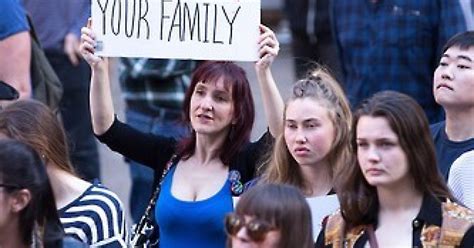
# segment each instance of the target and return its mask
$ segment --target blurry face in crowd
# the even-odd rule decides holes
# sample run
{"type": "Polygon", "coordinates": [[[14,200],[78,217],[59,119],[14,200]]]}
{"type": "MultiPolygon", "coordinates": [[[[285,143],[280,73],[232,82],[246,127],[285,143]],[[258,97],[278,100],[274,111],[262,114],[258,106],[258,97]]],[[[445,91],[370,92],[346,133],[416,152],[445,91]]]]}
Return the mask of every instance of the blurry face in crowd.
{"type": "Polygon", "coordinates": [[[5,190],[5,188],[0,186],[0,232],[4,232],[4,228],[8,222],[10,218],[11,212],[9,204],[9,199],[8,195],[5,190]]]}
{"type": "Polygon", "coordinates": [[[356,130],[357,154],[357,158],[362,172],[367,182],[374,187],[390,187],[400,185],[404,183],[410,183],[409,168],[406,155],[401,146],[398,138],[391,128],[386,118],[380,117],[363,116],[359,119],[356,130]]]}
{"type": "Polygon", "coordinates": [[[10,233],[5,229],[9,226],[15,215],[17,215],[20,210],[24,207],[19,198],[18,200],[19,195],[17,191],[12,192],[8,193],[7,189],[11,189],[11,185],[6,185],[2,182],[0,182],[0,233],[10,233]]]}
{"type": "Polygon", "coordinates": [[[321,104],[320,102],[308,97],[303,98],[298,98],[288,103],[285,121],[284,136],[287,147],[291,154],[300,166],[313,166],[324,160],[330,151],[335,138],[335,128],[331,119],[328,109],[321,104]]]}
{"type": "Polygon", "coordinates": [[[468,107],[472,108],[474,105],[474,99],[473,95],[474,89],[474,46],[466,50],[461,50],[459,47],[455,46],[448,49],[441,57],[440,62],[434,74],[434,80],[433,91],[436,102],[445,107],[468,107]]]}
{"type": "Polygon", "coordinates": [[[205,83],[199,82],[196,86],[191,97],[190,108],[190,118],[193,129],[199,134],[218,134],[227,131],[234,118],[233,102],[232,95],[232,90],[226,88],[222,78],[215,82],[209,82],[205,83]]]}
{"type": "Polygon", "coordinates": [[[266,222],[247,215],[243,217],[241,217],[233,214],[229,221],[229,216],[226,220],[226,225],[227,231],[231,238],[231,248],[278,248],[281,234],[279,230],[273,228],[266,222]]]}

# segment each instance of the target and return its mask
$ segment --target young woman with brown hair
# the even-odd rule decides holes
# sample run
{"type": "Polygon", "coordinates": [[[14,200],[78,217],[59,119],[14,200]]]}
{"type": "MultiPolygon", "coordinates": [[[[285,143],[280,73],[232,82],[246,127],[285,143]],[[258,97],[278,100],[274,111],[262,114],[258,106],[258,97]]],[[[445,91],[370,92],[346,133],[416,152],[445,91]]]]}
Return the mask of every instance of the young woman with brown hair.
{"type": "Polygon", "coordinates": [[[310,212],[308,205],[300,191],[296,188],[292,186],[279,184],[266,184],[253,187],[241,197],[236,207],[235,212],[226,216],[225,223],[226,231],[228,235],[229,247],[234,248],[309,248],[313,246],[310,212]]]}
{"type": "Polygon", "coordinates": [[[353,134],[351,143],[357,156],[355,164],[344,167],[338,180],[338,190],[341,206],[341,212],[329,216],[318,240],[317,247],[367,247],[367,243],[372,247],[436,247],[445,245],[449,247],[474,247],[474,215],[472,211],[456,204],[437,168],[433,143],[430,133],[427,119],[421,107],[410,97],[400,93],[387,91],[378,93],[362,103],[355,113],[352,129],[353,134]]]}
{"type": "Polygon", "coordinates": [[[98,183],[92,184],[76,176],[70,161],[68,147],[64,130],[57,117],[48,107],[38,101],[30,100],[21,100],[10,104],[0,112],[0,134],[9,138],[18,140],[31,146],[41,157],[45,165],[55,197],[55,202],[66,234],[91,246],[107,245],[111,247],[122,247],[126,245],[126,231],[125,214],[122,208],[122,204],[116,195],[98,183]]]}

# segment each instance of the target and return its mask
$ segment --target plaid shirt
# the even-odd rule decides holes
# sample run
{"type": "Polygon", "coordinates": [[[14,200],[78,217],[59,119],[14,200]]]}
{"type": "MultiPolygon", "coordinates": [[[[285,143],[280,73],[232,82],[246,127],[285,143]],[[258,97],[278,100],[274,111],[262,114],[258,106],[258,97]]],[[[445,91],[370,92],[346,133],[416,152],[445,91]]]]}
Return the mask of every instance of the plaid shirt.
{"type": "Polygon", "coordinates": [[[342,64],[344,77],[344,85],[351,103],[355,106],[362,100],[381,90],[396,90],[410,95],[416,99],[426,111],[431,122],[441,118],[441,108],[435,103],[432,91],[432,79],[434,70],[437,66],[442,47],[451,36],[466,29],[462,12],[458,0],[333,0],[331,8],[334,32],[342,64]]]}
{"type": "Polygon", "coordinates": [[[187,89],[190,83],[190,77],[192,72],[197,65],[196,61],[165,59],[129,58],[122,58],[120,69],[120,83],[122,87],[123,96],[128,106],[132,108],[137,107],[142,110],[146,110],[151,112],[155,110],[160,110],[164,108],[180,110],[187,89]]]}

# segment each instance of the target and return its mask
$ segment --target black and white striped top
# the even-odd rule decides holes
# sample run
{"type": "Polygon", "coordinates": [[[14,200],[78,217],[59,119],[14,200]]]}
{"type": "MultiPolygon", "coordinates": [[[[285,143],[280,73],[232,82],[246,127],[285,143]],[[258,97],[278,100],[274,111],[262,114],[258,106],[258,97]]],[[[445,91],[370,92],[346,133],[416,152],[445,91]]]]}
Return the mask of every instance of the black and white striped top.
{"type": "Polygon", "coordinates": [[[93,184],[80,196],[75,200],[63,208],[59,210],[60,219],[65,231],[66,235],[71,236],[87,244],[92,247],[126,247],[127,233],[127,229],[125,221],[125,214],[122,207],[122,204],[117,195],[99,184],[93,184]]]}

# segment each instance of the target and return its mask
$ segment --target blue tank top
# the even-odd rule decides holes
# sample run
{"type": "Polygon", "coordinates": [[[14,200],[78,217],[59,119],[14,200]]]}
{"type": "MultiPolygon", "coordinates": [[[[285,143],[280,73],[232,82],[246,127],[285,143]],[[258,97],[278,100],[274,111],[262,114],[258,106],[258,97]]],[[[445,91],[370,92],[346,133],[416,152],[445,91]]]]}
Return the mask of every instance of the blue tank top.
{"type": "Polygon", "coordinates": [[[180,200],[174,197],[171,193],[171,189],[172,181],[176,166],[173,166],[164,179],[159,197],[155,209],[155,215],[159,223],[160,241],[160,248],[187,248],[191,247],[200,248],[224,248],[226,245],[226,235],[224,229],[224,219],[225,215],[233,210],[233,205],[229,179],[227,180],[223,187],[214,195],[207,199],[193,202],[180,200]]]}

